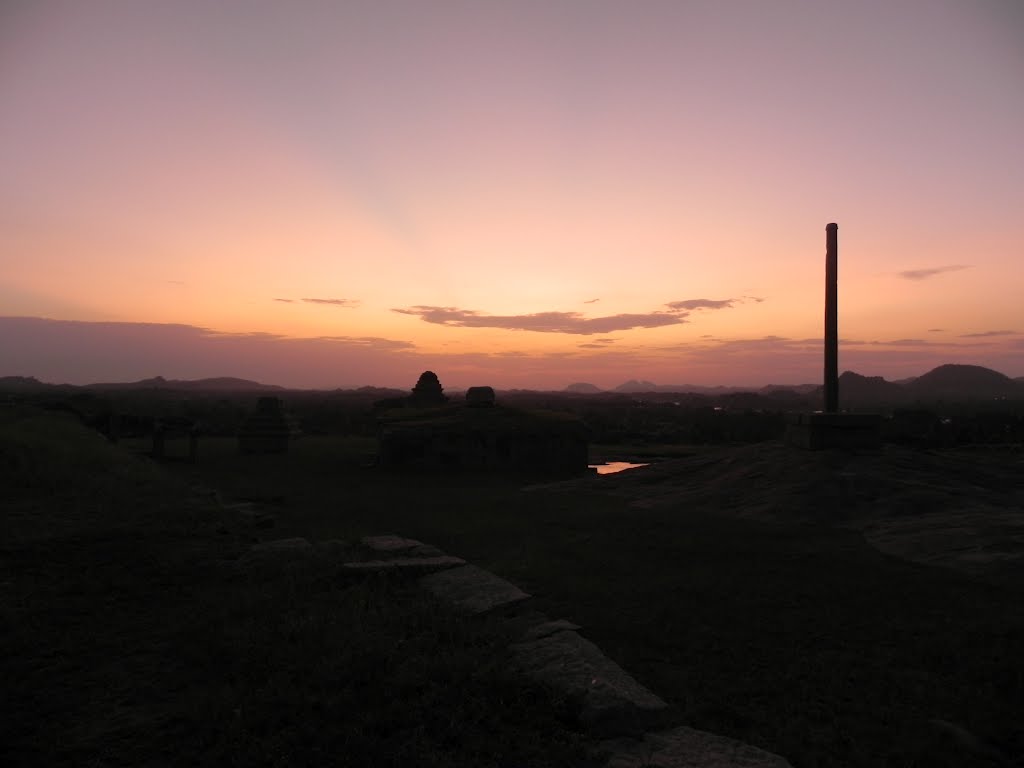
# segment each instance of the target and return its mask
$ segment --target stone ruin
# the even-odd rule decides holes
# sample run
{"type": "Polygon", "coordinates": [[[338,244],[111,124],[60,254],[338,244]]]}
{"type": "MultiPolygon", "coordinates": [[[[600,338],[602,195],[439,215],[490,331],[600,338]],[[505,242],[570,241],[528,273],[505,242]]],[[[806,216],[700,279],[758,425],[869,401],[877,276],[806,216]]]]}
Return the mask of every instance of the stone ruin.
{"type": "Polygon", "coordinates": [[[238,442],[240,453],[248,454],[284,453],[288,451],[291,440],[299,435],[298,426],[294,419],[285,411],[281,400],[275,396],[259,397],[256,410],[249,415],[238,432],[238,442]]]}
{"type": "Polygon", "coordinates": [[[449,398],[443,394],[443,389],[437,376],[434,372],[429,370],[423,372],[420,376],[408,399],[409,405],[416,407],[431,407],[444,405],[448,402],[449,398]]]}
{"type": "Polygon", "coordinates": [[[417,396],[424,395],[436,407],[415,409],[393,408],[382,413],[379,419],[379,441],[378,464],[385,468],[418,468],[436,471],[464,470],[477,471],[512,471],[564,476],[586,473],[588,464],[589,430],[581,420],[568,414],[514,408],[497,405],[493,388],[486,386],[469,387],[464,402],[451,404],[440,392],[440,385],[435,374],[428,371],[423,374],[408,404],[423,403],[417,396]]]}
{"type": "Polygon", "coordinates": [[[496,397],[493,388],[486,386],[475,386],[469,388],[466,392],[466,405],[472,407],[493,407],[496,401],[496,397]]]}

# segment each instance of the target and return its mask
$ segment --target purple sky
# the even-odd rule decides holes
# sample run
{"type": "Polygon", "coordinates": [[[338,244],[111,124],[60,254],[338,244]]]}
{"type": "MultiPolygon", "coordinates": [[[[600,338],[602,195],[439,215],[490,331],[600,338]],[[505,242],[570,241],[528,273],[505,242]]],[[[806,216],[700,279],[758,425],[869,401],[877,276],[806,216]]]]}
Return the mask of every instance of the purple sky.
{"type": "Polygon", "coordinates": [[[559,387],[580,379],[611,387],[624,379],[735,384],[815,381],[818,377],[824,225],[840,222],[841,367],[899,379],[947,362],[969,362],[1024,376],[1019,292],[1024,280],[1024,87],[1024,4],[1016,0],[925,0],[838,2],[798,0],[463,2],[41,2],[0,5],[0,316],[65,321],[31,328],[10,319],[0,326],[0,372],[76,382],[150,376],[242,375],[296,386],[407,385],[426,366],[454,385],[559,387]]]}

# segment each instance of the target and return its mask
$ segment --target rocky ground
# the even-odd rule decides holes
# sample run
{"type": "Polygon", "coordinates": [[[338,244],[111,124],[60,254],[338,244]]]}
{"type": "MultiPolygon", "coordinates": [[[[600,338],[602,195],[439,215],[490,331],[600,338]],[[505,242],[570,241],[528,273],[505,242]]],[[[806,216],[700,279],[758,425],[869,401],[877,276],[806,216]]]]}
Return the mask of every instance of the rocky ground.
{"type": "Polygon", "coordinates": [[[916,562],[946,566],[975,574],[1024,580],[1024,454],[1018,449],[981,448],[934,451],[888,446],[876,451],[805,451],[774,443],[747,446],[709,449],[694,457],[667,460],[617,474],[550,484],[544,488],[574,491],[585,488],[630,499],[630,505],[639,508],[711,509],[739,517],[781,521],[830,522],[859,531],[878,550],[916,562]]]}

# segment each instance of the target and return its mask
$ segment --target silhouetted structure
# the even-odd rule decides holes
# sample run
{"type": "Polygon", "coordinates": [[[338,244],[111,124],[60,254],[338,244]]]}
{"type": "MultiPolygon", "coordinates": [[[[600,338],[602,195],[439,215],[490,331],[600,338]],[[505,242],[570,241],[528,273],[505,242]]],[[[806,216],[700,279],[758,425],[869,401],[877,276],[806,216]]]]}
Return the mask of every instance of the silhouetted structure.
{"type": "Polygon", "coordinates": [[[824,413],[792,414],[787,425],[786,440],[788,444],[807,449],[844,448],[875,448],[881,445],[881,416],[876,414],[839,413],[838,335],[838,226],[835,222],[826,225],[826,257],[824,351],[824,413]]]}
{"type": "Polygon", "coordinates": [[[271,453],[286,453],[291,440],[299,434],[298,426],[290,415],[286,413],[279,398],[270,396],[259,398],[256,410],[245,420],[238,433],[239,450],[246,454],[271,453]]]}
{"type": "Polygon", "coordinates": [[[466,403],[425,409],[394,410],[380,419],[379,446],[379,465],[386,468],[423,468],[432,470],[521,471],[563,476],[587,472],[588,460],[589,428],[578,418],[570,414],[504,407],[496,404],[493,389],[489,387],[474,387],[468,390],[466,403]]]}
{"type": "Polygon", "coordinates": [[[409,405],[416,407],[428,407],[444,405],[448,402],[448,397],[443,394],[443,390],[437,375],[433,372],[428,370],[421,374],[409,398],[409,405]]]}
{"type": "Polygon", "coordinates": [[[495,405],[496,397],[493,388],[486,386],[475,386],[469,388],[466,392],[466,405],[474,407],[491,407],[495,405]]]}
{"type": "Polygon", "coordinates": [[[197,457],[198,443],[198,428],[196,423],[189,419],[178,417],[155,418],[153,425],[151,456],[156,459],[166,459],[166,442],[168,438],[183,437],[188,439],[188,461],[194,463],[197,457]]]}
{"type": "Polygon", "coordinates": [[[838,394],[839,380],[838,363],[838,226],[835,222],[826,225],[826,265],[824,343],[824,391],[825,405],[824,409],[826,413],[835,413],[839,411],[838,394]]]}

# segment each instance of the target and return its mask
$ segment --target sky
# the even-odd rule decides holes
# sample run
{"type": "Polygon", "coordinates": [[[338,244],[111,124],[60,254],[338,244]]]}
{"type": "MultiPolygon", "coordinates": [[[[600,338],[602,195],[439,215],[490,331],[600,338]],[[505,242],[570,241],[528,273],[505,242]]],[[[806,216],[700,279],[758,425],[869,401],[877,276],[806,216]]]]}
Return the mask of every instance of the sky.
{"type": "Polygon", "coordinates": [[[0,6],[0,373],[64,383],[235,375],[293,387],[412,386],[421,370],[435,370],[446,389],[478,385],[558,389],[577,381],[610,388],[632,377],[667,384],[809,383],[821,380],[825,224],[839,223],[839,368],[898,380],[949,362],[981,365],[1024,377],[1024,86],[1024,5],[1017,0],[687,0],[350,1],[345,2],[8,0],[0,6]]]}

